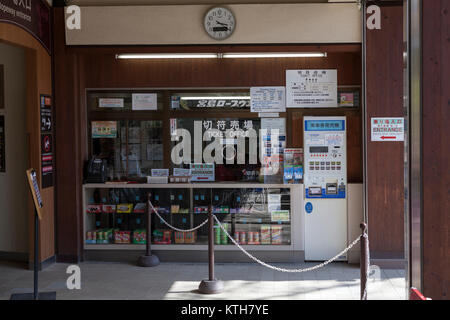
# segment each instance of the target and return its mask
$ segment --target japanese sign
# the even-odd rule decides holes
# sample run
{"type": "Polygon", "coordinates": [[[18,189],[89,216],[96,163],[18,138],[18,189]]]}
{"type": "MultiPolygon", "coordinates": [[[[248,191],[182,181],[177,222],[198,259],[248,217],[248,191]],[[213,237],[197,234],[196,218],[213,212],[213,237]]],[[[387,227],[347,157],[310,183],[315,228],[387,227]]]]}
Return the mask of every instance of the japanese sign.
{"type": "Polygon", "coordinates": [[[102,108],[123,108],[124,106],[124,99],[120,98],[99,98],[99,107],[102,108]]]}
{"type": "MultiPolygon", "coordinates": [[[[222,97],[218,96],[216,97],[180,97],[179,102],[180,107],[186,110],[190,110],[198,108],[217,108],[240,109],[246,109],[250,108],[250,97],[246,98],[236,96],[236,98],[232,97],[222,97]]],[[[175,101],[176,98],[172,97],[172,102],[175,101]]],[[[172,104],[172,108],[174,107],[172,104]]]]}
{"type": "Polygon", "coordinates": [[[286,108],[317,108],[338,107],[337,95],[337,70],[286,70],[286,108]]]}
{"type": "Polygon", "coordinates": [[[290,220],[290,211],[288,210],[275,210],[271,211],[271,221],[274,222],[289,222],[290,220]]]}
{"type": "Polygon", "coordinates": [[[116,138],[117,136],[117,122],[115,121],[93,121],[92,124],[92,138],[116,138]]]}
{"type": "Polygon", "coordinates": [[[51,97],[49,96],[44,95],[40,95],[40,106],[41,128],[41,133],[50,132],[52,131],[52,116],[51,101],[51,97]]]}
{"type": "Polygon", "coordinates": [[[404,141],[404,118],[371,118],[371,141],[404,141]]]}
{"type": "Polygon", "coordinates": [[[52,119],[52,100],[51,96],[42,94],[40,96],[40,109],[41,131],[41,160],[42,188],[45,188],[53,186],[53,171],[54,173],[53,149],[52,130],[53,126],[52,119]]]}
{"type": "Polygon", "coordinates": [[[251,112],[285,112],[286,108],[285,97],[285,87],[253,87],[250,89],[251,101],[251,112]]]}
{"type": "Polygon", "coordinates": [[[53,143],[51,134],[41,134],[41,159],[42,181],[42,188],[45,188],[53,186],[53,143]]]}
{"type": "Polygon", "coordinates": [[[190,167],[191,182],[192,181],[215,181],[215,168],[214,164],[200,163],[196,163],[192,164],[191,162],[190,167]]]}

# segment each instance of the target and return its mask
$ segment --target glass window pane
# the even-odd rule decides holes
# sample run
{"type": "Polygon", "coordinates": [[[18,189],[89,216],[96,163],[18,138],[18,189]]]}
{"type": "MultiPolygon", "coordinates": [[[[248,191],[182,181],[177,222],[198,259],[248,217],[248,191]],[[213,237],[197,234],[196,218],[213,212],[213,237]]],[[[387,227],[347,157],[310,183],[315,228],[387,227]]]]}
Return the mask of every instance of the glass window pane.
{"type": "Polygon", "coordinates": [[[215,181],[231,181],[262,182],[260,175],[259,146],[258,135],[261,123],[260,119],[256,118],[251,119],[215,118],[198,119],[188,118],[175,119],[176,129],[184,129],[189,133],[190,145],[183,147],[184,141],[180,130],[173,134],[179,134],[178,140],[173,138],[171,144],[172,151],[177,145],[182,148],[182,151],[171,153],[171,166],[188,168],[190,163],[195,163],[198,158],[204,163],[210,162],[206,157],[211,156],[215,162],[215,181]],[[190,148],[190,155],[188,162],[184,157],[190,148]],[[238,144],[240,137],[243,137],[243,145],[238,144]],[[217,142],[219,146],[212,148],[213,142],[217,142]],[[221,153],[216,156],[216,150],[221,153]]]}

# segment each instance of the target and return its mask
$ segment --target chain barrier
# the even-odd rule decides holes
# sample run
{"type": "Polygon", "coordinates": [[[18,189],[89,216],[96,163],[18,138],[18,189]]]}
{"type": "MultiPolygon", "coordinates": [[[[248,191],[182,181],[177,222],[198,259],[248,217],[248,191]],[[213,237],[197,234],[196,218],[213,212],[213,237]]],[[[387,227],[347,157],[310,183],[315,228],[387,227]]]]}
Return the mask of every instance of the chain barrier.
{"type": "Polygon", "coordinates": [[[170,224],[164,219],[161,217],[150,201],[148,201],[149,205],[151,206],[152,210],[158,217],[162,222],[170,228],[176,231],[183,232],[190,232],[194,231],[198,229],[207,223],[209,219],[208,218],[199,225],[191,229],[180,229],[175,227],[170,224]]]}
{"type": "MultiPolygon", "coordinates": [[[[215,215],[213,215],[214,219],[215,219],[219,226],[225,233],[232,242],[245,254],[251,259],[260,264],[266,267],[277,271],[284,272],[298,273],[312,271],[321,268],[334,261],[353,247],[357,243],[361,240],[359,235],[349,246],[332,258],[322,263],[312,267],[300,269],[286,269],[277,267],[266,263],[253,256],[240,246],[233,237],[231,237],[227,230],[223,226],[215,215]]],[[[365,238],[367,236],[364,232],[365,238]]]]}

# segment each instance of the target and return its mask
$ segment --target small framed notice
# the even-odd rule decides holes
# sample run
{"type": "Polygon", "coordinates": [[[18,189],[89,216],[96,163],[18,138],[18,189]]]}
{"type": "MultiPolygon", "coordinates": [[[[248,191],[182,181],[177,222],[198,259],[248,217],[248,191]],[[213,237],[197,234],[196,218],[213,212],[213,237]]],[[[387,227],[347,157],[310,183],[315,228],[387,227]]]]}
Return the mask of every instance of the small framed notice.
{"type": "Polygon", "coordinates": [[[286,108],[321,108],[338,107],[338,103],[337,98],[338,94],[337,89],[337,70],[333,69],[326,69],[322,70],[286,70],[286,108]]]}
{"type": "Polygon", "coordinates": [[[102,108],[123,108],[124,106],[124,99],[122,98],[99,98],[99,107],[102,108]]]}
{"type": "Polygon", "coordinates": [[[251,112],[259,112],[257,113],[268,112],[273,113],[284,112],[286,111],[285,92],[285,87],[250,87],[251,103],[251,112]]]}
{"type": "Polygon", "coordinates": [[[157,94],[155,93],[147,93],[143,94],[132,94],[132,110],[157,110],[157,94]]]}

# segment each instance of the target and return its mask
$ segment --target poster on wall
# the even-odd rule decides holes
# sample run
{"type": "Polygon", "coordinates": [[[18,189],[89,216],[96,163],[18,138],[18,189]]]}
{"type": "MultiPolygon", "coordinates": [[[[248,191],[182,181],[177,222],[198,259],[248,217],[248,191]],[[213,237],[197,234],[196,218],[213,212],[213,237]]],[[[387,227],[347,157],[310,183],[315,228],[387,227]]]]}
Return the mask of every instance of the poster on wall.
{"type": "Polygon", "coordinates": [[[337,70],[326,69],[322,70],[286,70],[286,108],[331,108],[338,107],[337,95],[337,70]]]}
{"type": "Polygon", "coordinates": [[[116,138],[117,136],[117,122],[115,121],[92,121],[92,138],[116,138]]]}
{"type": "Polygon", "coordinates": [[[132,94],[132,110],[157,110],[157,94],[155,93],[148,93],[144,94],[132,94]]]}
{"type": "Polygon", "coordinates": [[[41,129],[41,133],[47,133],[52,132],[52,114],[51,101],[51,97],[46,95],[40,95],[40,109],[41,129]]]}
{"type": "Polygon", "coordinates": [[[256,112],[261,113],[268,112],[270,113],[285,112],[286,108],[285,95],[285,87],[250,87],[251,105],[251,112],[256,112]]]}
{"type": "Polygon", "coordinates": [[[41,159],[42,189],[54,186],[53,185],[53,179],[54,167],[53,154],[54,156],[52,133],[53,126],[52,109],[52,99],[50,95],[40,94],[40,120],[41,142],[41,159]]]}
{"type": "Polygon", "coordinates": [[[6,171],[6,167],[5,166],[6,162],[5,157],[6,157],[5,142],[5,119],[4,115],[0,115],[0,172],[4,172],[6,171]]]}

